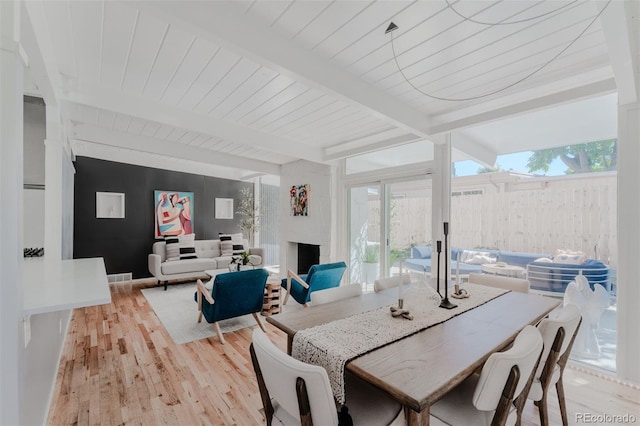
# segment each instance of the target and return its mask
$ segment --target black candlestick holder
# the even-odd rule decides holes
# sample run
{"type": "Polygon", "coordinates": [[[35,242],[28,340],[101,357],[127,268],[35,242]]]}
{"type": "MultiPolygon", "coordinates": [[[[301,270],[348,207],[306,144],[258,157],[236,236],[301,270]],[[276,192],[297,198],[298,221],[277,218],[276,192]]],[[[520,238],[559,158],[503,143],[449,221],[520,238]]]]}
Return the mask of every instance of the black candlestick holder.
{"type": "MultiPolygon", "coordinates": [[[[447,280],[449,270],[448,269],[448,222],[444,222],[444,241],[445,261],[444,268],[445,274],[445,278],[444,289],[445,295],[440,305],[441,308],[450,309],[457,307],[457,306],[449,301],[448,296],[448,278],[447,280]]],[[[438,278],[438,285],[439,283],[439,276],[438,278]]]]}
{"type": "Polygon", "coordinates": [[[436,289],[438,294],[442,299],[442,296],[440,292],[440,263],[441,245],[441,241],[436,241],[437,257],[437,268],[436,285],[436,289]]]}

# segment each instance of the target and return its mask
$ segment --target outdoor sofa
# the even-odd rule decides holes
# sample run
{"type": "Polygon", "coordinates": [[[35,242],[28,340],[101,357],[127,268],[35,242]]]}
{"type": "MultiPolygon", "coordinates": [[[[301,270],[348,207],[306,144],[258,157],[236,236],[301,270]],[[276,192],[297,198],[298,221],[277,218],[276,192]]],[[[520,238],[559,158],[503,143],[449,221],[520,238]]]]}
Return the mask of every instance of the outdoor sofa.
{"type": "MultiPolygon", "coordinates": [[[[594,285],[599,284],[611,293],[611,269],[599,260],[591,259],[586,259],[580,264],[553,262],[554,255],[489,249],[467,249],[452,247],[449,260],[451,276],[455,276],[457,271],[462,275],[467,275],[471,273],[482,273],[482,264],[500,262],[524,268],[526,277],[531,282],[531,289],[563,294],[569,282],[573,281],[578,274],[582,274],[587,278],[592,289],[594,285]],[[458,256],[460,256],[460,264],[458,268],[458,256]]],[[[412,270],[435,275],[435,269],[432,274],[432,259],[438,255],[431,251],[431,246],[425,245],[421,246],[414,246],[411,251],[412,257],[404,261],[404,265],[412,270]]],[[[440,253],[443,259],[444,253],[440,253]]]]}

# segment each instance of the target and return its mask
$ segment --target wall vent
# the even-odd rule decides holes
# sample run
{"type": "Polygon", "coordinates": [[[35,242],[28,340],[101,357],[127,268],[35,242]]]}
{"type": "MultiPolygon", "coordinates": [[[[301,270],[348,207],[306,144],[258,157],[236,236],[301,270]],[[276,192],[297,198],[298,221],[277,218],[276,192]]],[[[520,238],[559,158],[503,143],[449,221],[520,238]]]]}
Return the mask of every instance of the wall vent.
{"type": "Polygon", "coordinates": [[[109,285],[110,284],[128,282],[132,281],[132,274],[130,271],[129,273],[111,274],[107,275],[109,285]]]}

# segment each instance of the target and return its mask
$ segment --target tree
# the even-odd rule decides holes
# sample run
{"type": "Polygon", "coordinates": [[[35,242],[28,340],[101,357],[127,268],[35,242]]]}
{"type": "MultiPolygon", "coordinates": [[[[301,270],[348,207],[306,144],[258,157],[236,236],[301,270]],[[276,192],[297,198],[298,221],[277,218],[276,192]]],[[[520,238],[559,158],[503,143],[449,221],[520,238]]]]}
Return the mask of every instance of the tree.
{"type": "Polygon", "coordinates": [[[565,173],[570,174],[603,171],[616,170],[617,166],[617,139],[605,140],[562,147],[539,150],[533,152],[532,156],[528,159],[527,166],[530,172],[541,171],[548,172],[550,163],[557,158],[561,159],[568,169],[565,173]]]}
{"type": "Polygon", "coordinates": [[[254,234],[259,228],[259,209],[255,204],[253,191],[249,188],[242,188],[240,191],[241,196],[238,202],[238,209],[236,213],[242,216],[238,225],[238,226],[248,239],[250,245],[253,245],[254,234]]]}

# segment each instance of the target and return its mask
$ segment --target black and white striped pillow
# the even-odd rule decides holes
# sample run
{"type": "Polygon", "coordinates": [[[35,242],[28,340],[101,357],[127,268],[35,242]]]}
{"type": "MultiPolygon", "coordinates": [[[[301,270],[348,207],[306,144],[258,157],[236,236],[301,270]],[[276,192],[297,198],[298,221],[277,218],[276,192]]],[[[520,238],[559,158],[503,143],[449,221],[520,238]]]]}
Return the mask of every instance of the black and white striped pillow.
{"type": "Polygon", "coordinates": [[[243,233],[237,233],[235,234],[219,234],[219,238],[221,242],[221,251],[223,256],[236,255],[243,253],[245,250],[243,243],[243,233]],[[229,246],[229,240],[232,243],[229,246]]]}
{"type": "Polygon", "coordinates": [[[233,251],[233,255],[237,255],[241,254],[245,251],[244,246],[242,243],[238,244],[233,243],[232,249],[233,251]]]}
{"type": "Polygon", "coordinates": [[[179,242],[180,240],[179,249],[179,256],[180,260],[187,259],[196,259],[197,257],[195,250],[195,234],[188,234],[179,236],[179,242]]]}
{"type": "Polygon", "coordinates": [[[172,261],[179,260],[180,256],[180,242],[178,236],[165,236],[164,238],[166,246],[166,261],[172,261]]]}
{"type": "Polygon", "coordinates": [[[221,240],[220,244],[221,248],[221,255],[224,256],[232,256],[233,254],[233,242],[229,240],[221,240]]]}

